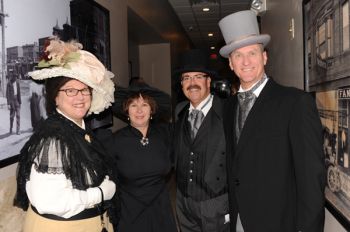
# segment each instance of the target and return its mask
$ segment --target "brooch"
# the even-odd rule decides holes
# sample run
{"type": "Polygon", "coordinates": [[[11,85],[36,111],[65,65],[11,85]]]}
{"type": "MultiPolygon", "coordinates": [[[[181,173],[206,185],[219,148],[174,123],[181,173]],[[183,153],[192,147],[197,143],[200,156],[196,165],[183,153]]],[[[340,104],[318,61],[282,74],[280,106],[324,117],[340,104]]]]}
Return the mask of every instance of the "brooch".
{"type": "Polygon", "coordinates": [[[91,139],[89,135],[87,134],[86,133],[84,137],[87,142],[91,143],[91,139]]]}
{"type": "Polygon", "coordinates": [[[149,139],[146,137],[142,137],[142,140],[141,138],[140,143],[144,146],[145,146],[149,144],[149,139]]]}

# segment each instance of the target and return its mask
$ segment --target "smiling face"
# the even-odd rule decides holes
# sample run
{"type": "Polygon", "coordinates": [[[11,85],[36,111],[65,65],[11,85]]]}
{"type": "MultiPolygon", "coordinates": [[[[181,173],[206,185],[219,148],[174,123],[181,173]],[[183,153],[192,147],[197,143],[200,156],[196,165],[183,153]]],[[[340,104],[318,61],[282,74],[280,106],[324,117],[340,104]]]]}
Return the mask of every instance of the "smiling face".
{"type": "Polygon", "coordinates": [[[73,120],[81,126],[82,121],[84,117],[88,111],[91,105],[91,99],[92,99],[91,95],[85,95],[89,92],[86,91],[89,87],[83,83],[77,80],[72,79],[64,84],[60,89],[55,99],[56,105],[59,110],[64,114],[73,120]],[[75,91],[72,89],[83,90],[78,92],[76,96],[68,96],[66,92],[70,92],[75,91]]]}
{"type": "Polygon", "coordinates": [[[233,70],[239,78],[241,85],[243,89],[249,89],[253,84],[257,82],[263,77],[264,72],[264,67],[267,61],[267,54],[263,49],[262,45],[258,44],[254,44],[248,46],[237,49],[230,54],[229,59],[229,63],[231,70],[233,70]]]}
{"type": "Polygon", "coordinates": [[[142,128],[147,128],[149,124],[149,122],[151,115],[151,107],[149,103],[140,95],[140,97],[132,100],[129,105],[128,108],[128,115],[130,119],[130,124],[134,127],[139,129],[142,128]]]}
{"type": "Polygon", "coordinates": [[[207,97],[210,93],[210,85],[211,79],[206,73],[200,72],[187,72],[182,74],[182,79],[181,83],[183,92],[186,97],[190,100],[191,104],[195,107],[207,97]]]}

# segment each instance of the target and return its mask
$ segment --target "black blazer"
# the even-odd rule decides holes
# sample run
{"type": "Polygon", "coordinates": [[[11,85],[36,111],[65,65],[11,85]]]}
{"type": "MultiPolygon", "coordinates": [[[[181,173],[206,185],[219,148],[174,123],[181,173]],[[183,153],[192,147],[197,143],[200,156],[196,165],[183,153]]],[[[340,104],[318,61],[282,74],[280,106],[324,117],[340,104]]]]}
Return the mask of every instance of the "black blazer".
{"type": "Polygon", "coordinates": [[[11,106],[12,108],[16,108],[15,107],[17,101],[20,105],[21,103],[21,98],[20,85],[18,80],[15,81],[16,85],[16,89],[17,93],[16,97],[14,94],[14,89],[13,82],[12,84],[10,80],[7,85],[6,92],[7,104],[11,106]]]}
{"type": "Polygon", "coordinates": [[[284,87],[269,79],[266,85],[257,99],[247,118],[238,143],[235,143],[235,134],[234,129],[237,104],[237,95],[233,96],[227,101],[224,114],[225,133],[227,144],[227,163],[229,190],[231,226],[231,231],[235,231],[237,214],[239,212],[242,224],[246,232],[268,232],[323,231],[324,219],[324,203],[325,169],[322,147],[322,127],[314,99],[308,94],[294,88],[284,87]]]}

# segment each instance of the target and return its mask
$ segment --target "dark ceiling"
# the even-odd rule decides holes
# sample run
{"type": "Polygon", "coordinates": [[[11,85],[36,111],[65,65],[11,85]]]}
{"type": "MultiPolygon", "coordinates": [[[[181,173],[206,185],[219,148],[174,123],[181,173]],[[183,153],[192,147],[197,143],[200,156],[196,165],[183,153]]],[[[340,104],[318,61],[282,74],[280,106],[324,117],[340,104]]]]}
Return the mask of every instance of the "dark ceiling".
{"type": "Polygon", "coordinates": [[[220,44],[222,41],[222,36],[217,23],[224,17],[230,14],[238,11],[250,9],[251,3],[252,0],[168,0],[182,24],[184,29],[190,38],[196,48],[216,50],[220,49],[220,44]],[[208,11],[204,11],[205,8],[209,9],[208,11]],[[209,35],[211,32],[212,36],[209,35]]]}
{"type": "Polygon", "coordinates": [[[208,51],[209,53],[218,56],[211,61],[212,68],[219,72],[221,77],[232,77],[232,73],[227,64],[227,59],[221,58],[218,54],[219,49],[224,45],[224,42],[218,24],[221,18],[238,11],[250,9],[252,0],[153,0],[145,0],[141,1],[135,0],[129,0],[128,17],[128,35],[130,40],[137,44],[141,44],[171,42],[173,49],[180,53],[173,54],[172,61],[173,68],[177,66],[181,53],[186,50],[192,48],[197,48],[208,51]],[[203,11],[204,8],[209,8],[209,11],[203,11]],[[212,36],[207,35],[212,32],[212,36]]]}

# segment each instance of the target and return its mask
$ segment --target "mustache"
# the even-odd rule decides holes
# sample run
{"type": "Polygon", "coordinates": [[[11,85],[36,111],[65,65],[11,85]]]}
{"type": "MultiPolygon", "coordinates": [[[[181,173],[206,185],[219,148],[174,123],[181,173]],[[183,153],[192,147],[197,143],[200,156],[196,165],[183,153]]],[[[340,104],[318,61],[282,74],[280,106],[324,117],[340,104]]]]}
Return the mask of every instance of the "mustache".
{"type": "Polygon", "coordinates": [[[196,90],[201,90],[201,87],[198,85],[191,85],[187,87],[187,90],[198,89],[196,90]]]}

